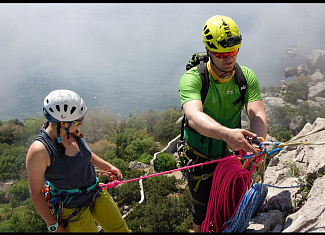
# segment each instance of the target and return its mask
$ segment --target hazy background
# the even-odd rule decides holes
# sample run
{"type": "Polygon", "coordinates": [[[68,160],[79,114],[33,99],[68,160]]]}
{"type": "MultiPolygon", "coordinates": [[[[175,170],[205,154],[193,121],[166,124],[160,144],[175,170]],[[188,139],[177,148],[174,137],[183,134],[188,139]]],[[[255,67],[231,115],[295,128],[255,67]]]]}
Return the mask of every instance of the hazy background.
{"type": "Polygon", "coordinates": [[[169,107],[180,107],[178,92],[179,79],[185,71],[186,64],[194,52],[204,51],[204,45],[202,41],[202,29],[206,20],[216,14],[228,15],[235,20],[243,37],[242,45],[238,57],[238,62],[252,69],[260,80],[260,86],[276,85],[278,81],[284,79],[284,68],[291,65],[296,66],[302,64],[306,67],[306,59],[312,49],[325,49],[325,4],[276,4],[272,3],[264,4],[210,4],[134,3],[95,3],[66,4],[60,3],[47,4],[29,3],[0,3],[0,120],[4,121],[17,118],[22,121],[26,118],[40,116],[45,96],[54,89],[68,89],[78,92],[90,109],[96,106],[105,107],[123,118],[135,113],[151,109],[159,111],[169,107]],[[292,46],[298,49],[298,56],[291,58],[286,57],[285,51],[292,46]]]}

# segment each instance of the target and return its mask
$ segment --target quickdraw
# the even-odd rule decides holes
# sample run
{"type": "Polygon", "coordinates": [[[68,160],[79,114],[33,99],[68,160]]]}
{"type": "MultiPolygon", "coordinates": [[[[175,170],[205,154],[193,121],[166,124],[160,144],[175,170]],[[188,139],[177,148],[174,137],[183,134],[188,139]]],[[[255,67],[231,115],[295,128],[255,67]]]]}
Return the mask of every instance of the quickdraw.
{"type": "Polygon", "coordinates": [[[46,201],[48,206],[50,205],[51,195],[49,185],[48,186],[47,182],[43,185],[42,192],[42,193],[46,201]]]}

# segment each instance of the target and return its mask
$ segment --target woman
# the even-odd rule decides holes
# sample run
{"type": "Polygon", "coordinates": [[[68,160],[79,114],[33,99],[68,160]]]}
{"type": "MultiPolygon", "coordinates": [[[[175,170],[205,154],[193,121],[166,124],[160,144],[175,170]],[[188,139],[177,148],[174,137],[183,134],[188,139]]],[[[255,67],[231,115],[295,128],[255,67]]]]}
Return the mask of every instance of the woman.
{"type": "Polygon", "coordinates": [[[115,174],[118,181],[122,179],[122,172],[114,166],[99,157],[91,151],[79,129],[82,124],[87,108],[80,96],[73,91],[60,89],[52,91],[44,100],[43,114],[49,120],[42,127],[39,134],[32,143],[27,153],[26,160],[26,165],[28,177],[30,195],[33,203],[36,209],[43,219],[51,232],[98,232],[95,222],[100,225],[105,232],[130,232],[116,205],[112,198],[106,190],[102,191],[98,183],[94,167],[95,165],[100,169],[115,174]],[[47,180],[52,197],[51,204],[55,209],[50,209],[47,200],[45,199],[42,191],[45,179],[47,180]]]}

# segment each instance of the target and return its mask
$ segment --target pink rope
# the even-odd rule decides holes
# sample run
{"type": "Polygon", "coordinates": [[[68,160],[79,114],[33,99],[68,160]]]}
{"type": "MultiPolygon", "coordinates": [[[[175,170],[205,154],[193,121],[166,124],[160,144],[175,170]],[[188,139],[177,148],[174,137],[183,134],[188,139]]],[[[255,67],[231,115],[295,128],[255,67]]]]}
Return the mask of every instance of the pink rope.
{"type": "Polygon", "coordinates": [[[116,180],[108,183],[106,184],[101,184],[102,188],[102,190],[109,188],[117,187],[120,184],[126,183],[138,180],[156,176],[171,173],[177,171],[183,170],[196,167],[205,165],[221,161],[224,161],[229,159],[234,158],[242,157],[242,155],[229,155],[223,158],[210,161],[206,162],[183,167],[174,169],[168,171],[162,172],[157,173],[132,179],[123,181],[116,180]]]}
{"type": "Polygon", "coordinates": [[[246,168],[250,164],[246,164],[245,168],[242,168],[240,160],[236,158],[228,158],[228,161],[220,162],[216,167],[213,177],[212,185],[209,198],[207,209],[206,217],[201,226],[201,232],[213,232],[222,233],[222,225],[234,216],[242,199],[246,192],[250,187],[252,181],[251,176],[256,167],[254,164],[249,172],[246,168]]]}

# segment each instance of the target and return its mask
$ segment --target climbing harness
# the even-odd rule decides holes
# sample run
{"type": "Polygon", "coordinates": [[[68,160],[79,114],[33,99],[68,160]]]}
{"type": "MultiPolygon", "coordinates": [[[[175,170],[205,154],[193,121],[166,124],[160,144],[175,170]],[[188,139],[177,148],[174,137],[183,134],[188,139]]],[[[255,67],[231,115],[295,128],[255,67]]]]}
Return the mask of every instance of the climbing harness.
{"type": "MultiPolygon", "coordinates": [[[[96,200],[99,196],[99,192],[103,190],[102,184],[98,182],[98,178],[96,176],[96,182],[92,185],[86,188],[68,189],[69,190],[63,189],[58,189],[52,184],[48,181],[45,182],[42,189],[42,193],[47,203],[52,214],[61,225],[65,228],[68,226],[68,223],[72,217],[80,213],[81,209],[85,207],[89,207],[90,212],[92,210],[96,200]],[[83,193],[87,193],[94,190],[96,190],[91,199],[83,203],[72,213],[65,219],[62,218],[63,207],[63,203],[69,203],[72,198],[76,195],[82,194],[83,193]]],[[[104,171],[100,169],[96,166],[94,166],[96,173],[100,175],[106,175],[109,181],[117,180],[117,175],[112,172],[108,171],[104,171]]]]}
{"type": "Polygon", "coordinates": [[[86,188],[69,189],[67,190],[59,189],[55,187],[47,180],[43,186],[42,191],[43,195],[46,200],[50,210],[52,214],[59,223],[65,228],[68,226],[68,223],[71,218],[79,213],[81,209],[85,207],[89,207],[89,210],[92,210],[96,200],[99,196],[99,192],[102,191],[102,188],[98,181],[98,178],[96,178],[96,182],[92,185],[86,188]],[[96,190],[90,200],[88,200],[83,203],[72,213],[65,219],[62,218],[63,207],[63,203],[69,203],[72,198],[76,195],[87,193],[92,191],[96,190]]]}

